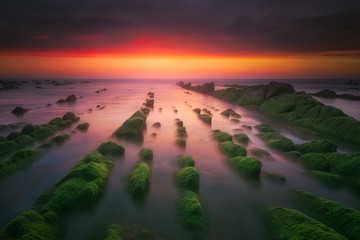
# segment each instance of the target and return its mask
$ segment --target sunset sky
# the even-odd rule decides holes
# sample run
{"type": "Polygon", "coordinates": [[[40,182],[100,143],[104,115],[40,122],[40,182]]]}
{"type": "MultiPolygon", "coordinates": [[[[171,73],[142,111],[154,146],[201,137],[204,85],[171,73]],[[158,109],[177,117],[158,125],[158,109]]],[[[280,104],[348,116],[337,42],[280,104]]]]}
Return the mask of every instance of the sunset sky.
{"type": "Polygon", "coordinates": [[[299,1],[277,0],[273,1],[263,0],[242,1],[236,0],[138,0],[124,1],[114,0],[88,1],[70,0],[3,0],[0,4],[0,78],[147,78],[151,79],[186,78],[212,78],[217,79],[256,78],[360,78],[360,0],[339,1],[335,0],[299,1]]]}

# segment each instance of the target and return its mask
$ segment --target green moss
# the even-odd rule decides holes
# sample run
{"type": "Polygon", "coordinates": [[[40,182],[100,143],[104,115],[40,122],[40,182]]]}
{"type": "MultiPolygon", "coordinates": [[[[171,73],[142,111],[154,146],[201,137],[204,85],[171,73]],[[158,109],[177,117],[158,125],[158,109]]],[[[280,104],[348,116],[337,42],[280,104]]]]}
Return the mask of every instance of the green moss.
{"type": "Polygon", "coordinates": [[[76,121],[77,117],[76,116],[73,112],[67,112],[62,118],[62,120],[69,120],[73,122],[76,121]]]}
{"type": "Polygon", "coordinates": [[[51,136],[55,133],[56,129],[52,127],[47,127],[39,126],[38,128],[31,133],[31,136],[37,140],[41,140],[47,138],[51,136]]]}
{"type": "Polygon", "coordinates": [[[264,133],[275,132],[275,131],[270,125],[266,124],[258,124],[260,125],[256,125],[255,127],[259,132],[264,133]]]}
{"type": "Polygon", "coordinates": [[[343,184],[344,180],[340,175],[335,174],[321,171],[313,170],[312,170],[308,172],[321,182],[328,186],[335,187],[339,186],[343,184]]]}
{"type": "Polygon", "coordinates": [[[338,234],[332,229],[317,221],[297,211],[281,207],[273,207],[268,210],[269,222],[270,226],[269,226],[273,234],[273,239],[283,240],[287,239],[292,240],[317,240],[321,239],[326,240],[345,240],[346,238],[338,234]]]}
{"type": "Polygon", "coordinates": [[[236,134],[232,136],[239,142],[243,144],[248,144],[249,140],[249,138],[246,134],[240,133],[241,134],[236,134]]]}
{"type": "Polygon", "coordinates": [[[17,115],[24,115],[28,110],[29,112],[29,109],[17,106],[17,107],[14,108],[11,112],[12,114],[17,115]]]}
{"type": "Polygon", "coordinates": [[[251,149],[250,151],[252,155],[257,156],[270,156],[270,153],[265,150],[256,148],[255,149],[251,149]]]}
{"type": "Polygon", "coordinates": [[[252,130],[252,126],[246,125],[242,125],[243,128],[248,130],[252,130]]]}
{"type": "Polygon", "coordinates": [[[177,173],[175,177],[175,182],[178,187],[189,190],[196,191],[197,191],[199,187],[199,183],[200,177],[198,171],[193,167],[185,167],[180,170],[177,173]]]}
{"type": "Polygon", "coordinates": [[[283,176],[279,174],[276,174],[267,172],[263,172],[263,176],[267,178],[272,181],[283,184],[286,182],[286,178],[283,176]]]}
{"type": "Polygon", "coordinates": [[[177,130],[177,135],[180,137],[186,137],[187,135],[186,128],[184,127],[179,127],[177,130]]]}
{"type": "Polygon", "coordinates": [[[262,164],[258,159],[250,157],[234,157],[228,159],[228,162],[237,172],[246,177],[258,179],[261,172],[262,164]]]}
{"type": "Polygon", "coordinates": [[[178,120],[176,123],[176,124],[179,128],[183,127],[183,121],[178,120]]]}
{"type": "Polygon", "coordinates": [[[28,135],[22,135],[18,137],[13,140],[17,143],[17,147],[20,148],[24,147],[31,144],[35,142],[35,139],[28,135]]]}
{"type": "Polygon", "coordinates": [[[71,137],[67,134],[65,133],[63,134],[62,134],[52,138],[50,141],[51,142],[58,144],[62,144],[71,137]]]}
{"type": "Polygon", "coordinates": [[[132,196],[137,197],[142,197],[147,192],[150,182],[150,169],[148,165],[144,162],[137,163],[133,171],[129,174],[128,178],[128,182],[127,186],[128,190],[132,196]]]}
{"type": "Polygon", "coordinates": [[[264,133],[261,133],[257,135],[264,140],[269,146],[277,150],[283,151],[286,152],[291,151],[295,149],[295,145],[294,144],[290,139],[283,136],[275,132],[268,132],[264,133]]]}
{"type": "Polygon", "coordinates": [[[155,124],[154,122],[152,126],[156,128],[160,128],[161,127],[161,123],[159,122],[155,122],[155,124]]]}
{"type": "Polygon", "coordinates": [[[0,143],[3,142],[7,141],[7,138],[4,136],[0,136],[0,143]]]}
{"type": "Polygon", "coordinates": [[[306,154],[301,156],[300,159],[305,168],[309,169],[310,170],[316,170],[328,172],[331,168],[329,160],[326,159],[322,154],[312,153],[308,153],[306,154]]]}
{"type": "Polygon", "coordinates": [[[153,152],[151,148],[144,148],[140,151],[139,156],[140,154],[140,159],[146,162],[151,162],[153,159],[153,152]]]}
{"type": "Polygon", "coordinates": [[[194,108],[193,111],[198,114],[200,114],[201,110],[200,108],[194,108]]]}
{"type": "Polygon", "coordinates": [[[311,211],[318,217],[320,221],[336,230],[341,233],[345,236],[350,239],[360,239],[360,212],[354,210],[336,202],[327,200],[305,191],[297,190],[293,192],[296,198],[307,208],[311,211]]]}
{"type": "Polygon", "coordinates": [[[202,121],[208,124],[211,124],[212,118],[212,117],[206,114],[200,114],[199,117],[202,121]]]}
{"type": "Polygon", "coordinates": [[[36,149],[24,149],[17,152],[10,158],[0,160],[0,177],[3,176],[8,175],[12,173],[29,165],[30,164],[39,157],[40,153],[40,151],[36,149]]]}
{"type": "Polygon", "coordinates": [[[214,131],[214,135],[213,135],[215,139],[219,142],[230,141],[232,141],[232,136],[229,134],[225,132],[221,132],[220,130],[218,131],[214,131]]]}
{"type": "Polygon", "coordinates": [[[212,112],[205,108],[201,110],[203,111],[207,114],[210,115],[214,115],[211,113],[212,112]]]}
{"type": "Polygon", "coordinates": [[[88,130],[89,126],[89,123],[85,122],[87,123],[82,123],[77,125],[76,128],[80,130],[80,131],[84,131],[88,130]]]}
{"type": "Polygon", "coordinates": [[[43,149],[49,149],[54,145],[52,143],[48,142],[45,143],[38,147],[38,148],[43,149]]]}
{"type": "Polygon", "coordinates": [[[140,240],[154,240],[155,238],[153,233],[148,229],[142,229],[138,231],[137,231],[133,239],[140,240]]]}
{"type": "Polygon", "coordinates": [[[288,151],[290,152],[285,152],[284,155],[289,158],[293,159],[297,159],[301,157],[302,155],[303,154],[297,151],[288,151]]]}
{"type": "Polygon", "coordinates": [[[125,151],[124,147],[120,145],[113,142],[113,141],[109,141],[105,143],[102,143],[97,149],[102,155],[107,156],[123,156],[125,151]]]}
{"type": "Polygon", "coordinates": [[[184,228],[194,230],[198,230],[203,229],[206,225],[207,224],[207,220],[202,206],[195,193],[191,191],[184,191],[183,193],[183,197],[180,202],[178,210],[178,213],[179,219],[184,228]]]}
{"type": "Polygon", "coordinates": [[[33,210],[27,210],[20,214],[12,220],[5,226],[0,230],[0,239],[6,239],[10,240],[21,239],[28,240],[32,239],[43,240],[50,240],[55,239],[56,231],[56,227],[52,224],[43,216],[33,210]]]}
{"type": "Polygon", "coordinates": [[[17,149],[18,145],[15,141],[4,141],[0,142],[0,156],[4,155],[13,151],[17,149]]]}
{"type": "Polygon", "coordinates": [[[221,114],[228,117],[231,116],[239,118],[241,118],[241,115],[237,113],[230,108],[222,112],[221,113],[221,114]]]}
{"type": "Polygon", "coordinates": [[[105,231],[105,236],[104,240],[124,240],[126,239],[124,235],[124,228],[119,224],[112,224],[108,226],[106,232],[105,231]]]}
{"type": "Polygon", "coordinates": [[[146,117],[145,115],[138,111],[132,117],[128,119],[123,123],[121,127],[120,127],[113,133],[116,137],[128,140],[138,141],[142,141],[143,139],[143,131],[145,127],[145,123],[146,117]]]}
{"type": "Polygon", "coordinates": [[[152,99],[147,99],[145,105],[147,107],[153,108],[154,102],[154,100],[152,99]]]}
{"type": "Polygon", "coordinates": [[[83,207],[91,204],[95,202],[103,192],[106,186],[108,176],[109,172],[113,165],[112,161],[97,151],[94,151],[87,155],[60,180],[49,189],[42,194],[37,202],[40,204],[40,213],[45,213],[51,211],[55,212],[57,214],[62,214],[69,210],[83,207]]]}
{"type": "Polygon", "coordinates": [[[176,145],[177,145],[182,148],[185,148],[186,146],[186,140],[184,139],[177,139],[176,141],[176,145]]]}
{"type": "Polygon", "coordinates": [[[221,150],[225,155],[229,157],[246,156],[247,154],[246,148],[245,148],[242,146],[236,144],[230,141],[226,141],[219,144],[220,151],[221,150]]]}
{"type": "Polygon", "coordinates": [[[337,146],[333,143],[329,141],[325,140],[315,140],[317,141],[313,141],[301,144],[297,144],[295,149],[303,154],[312,152],[315,153],[323,153],[336,152],[337,150],[337,146]]]}
{"type": "Polygon", "coordinates": [[[179,165],[181,168],[188,167],[193,167],[195,166],[195,162],[192,156],[187,156],[183,155],[179,157],[178,161],[179,165]]]}
{"type": "Polygon", "coordinates": [[[329,153],[324,155],[329,162],[330,162],[331,168],[341,175],[347,177],[359,174],[360,170],[360,153],[349,154],[341,153],[329,153]]]}
{"type": "Polygon", "coordinates": [[[148,115],[150,113],[150,109],[141,107],[140,110],[143,114],[148,115]]]}
{"type": "Polygon", "coordinates": [[[8,141],[11,141],[20,136],[24,134],[22,132],[18,132],[14,131],[16,132],[12,132],[8,134],[6,138],[7,138],[8,141]]]}

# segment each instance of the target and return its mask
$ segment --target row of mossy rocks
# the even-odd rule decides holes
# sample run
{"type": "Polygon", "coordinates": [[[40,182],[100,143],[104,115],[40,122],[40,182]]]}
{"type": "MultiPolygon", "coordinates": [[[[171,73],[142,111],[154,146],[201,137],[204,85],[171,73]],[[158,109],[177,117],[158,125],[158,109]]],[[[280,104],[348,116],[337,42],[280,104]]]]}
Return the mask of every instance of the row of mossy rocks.
{"type": "Polygon", "coordinates": [[[23,127],[21,131],[15,131],[10,133],[5,137],[0,135],[0,157],[19,149],[23,148],[35,142],[36,141],[40,141],[45,139],[53,135],[56,131],[61,130],[72,125],[74,123],[81,119],[72,112],[67,112],[62,118],[58,117],[53,119],[47,123],[39,125],[28,124],[23,127]]]}
{"type": "Polygon", "coordinates": [[[309,173],[326,185],[334,187],[340,186],[347,182],[358,191],[360,191],[360,153],[341,153],[337,152],[337,146],[332,142],[325,140],[317,140],[300,144],[294,144],[291,139],[288,138],[281,135],[273,129],[270,125],[265,124],[261,124],[256,126],[260,133],[258,136],[264,140],[269,146],[284,153],[288,157],[299,161],[305,168],[309,170],[309,173]]]}
{"type": "MultiPolygon", "coordinates": [[[[334,201],[330,201],[305,191],[293,190],[291,195],[297,202],[300,207],[311,213],[311,218],[299,211],[278,206],[270,207],[266,209],[266,220],[272,239],[337,239],[341,240],[346,239],[360,239],[360,212],[347,207],[334,201]]],[[[232,142],[233,137],[229,134],[215,129],[213,133],[214,138],[219,142],[219,149],[228,157],[227,161],[230,166],[248,180],[258,180],[261,172],[262,164],[258,159],[250,157],[246,157],[247,153],[246,148],[232,142]]],[[[336,146],[329,142],[325,141],[315,141],[294,146],[303,153],[316,154],[312,152],[336,151],[336,146]]],[[[249,140],[243,137],[234,137],[245,145],[249,140]]],[[[283,180],[281,175],[266,173],[272,178],[283,180]]],[[[262,128],[271,129],[268,125],[258,125],[257,127],[261,132],[262,128]]],[[[267,133],[277,133],[274,131],[267,131],[267,133]]]]}
{"type": "Polygon", "coordinates": [[[323,134],[341,139],[355,144],[360,145],[360,122],[357,120],[347,115],[341,110],[331,106],[325,105],[311,97],[311,95],[304,92],[296,92],[290,84],[277,82],[273,81],[267,85],[241,86],[227,88],[219,90],[215,90],[215,85],[212,83],[206,83],[202,85],[192,86],[192,84],[180,81],[178,85],[186,89],[191,90],[210,95],[223,100],[253,109],[258,110],[264,113],[287,120],[292,121],[323,134]]]}

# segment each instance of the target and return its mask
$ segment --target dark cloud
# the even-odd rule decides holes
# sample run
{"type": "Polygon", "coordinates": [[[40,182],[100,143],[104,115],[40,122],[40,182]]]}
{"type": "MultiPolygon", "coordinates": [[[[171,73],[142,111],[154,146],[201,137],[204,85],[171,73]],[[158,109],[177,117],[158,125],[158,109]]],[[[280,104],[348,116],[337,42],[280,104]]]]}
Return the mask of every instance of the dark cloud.
{"type": "MultiPolygon", "coordinates": [[[[80,49],[89,50],[103,50],[120,49],[127,46],[141,34],[152,34],[156,36],[173,36],[178,39],[178,47],[188,47],[190,51],[206,52],[233,53],[248,51],[320,52],[325,51],[360,50],[360,1],[356,0],[345,1],[341,4],[338,0],[299,1],[277,0],[273,1],[263,0],[244,1],[230,0],[187,0],[179,1],[157,0],[134,0],[130,1],[108,0],[97,1],[93,0],[54,0],[50,1],[42,0],[3,0],[0,9],[0,51],[47,51],[80,49]]],[[[164,44],[164,48],[174,47],[174,43],[164,44]]]]}

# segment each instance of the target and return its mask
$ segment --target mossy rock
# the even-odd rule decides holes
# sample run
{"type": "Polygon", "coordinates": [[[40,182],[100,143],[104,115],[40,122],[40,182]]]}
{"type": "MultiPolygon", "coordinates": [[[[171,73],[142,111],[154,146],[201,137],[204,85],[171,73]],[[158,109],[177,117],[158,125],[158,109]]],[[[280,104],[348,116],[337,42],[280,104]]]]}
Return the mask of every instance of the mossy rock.
{"type": "Polygon", "coordinates": [[[69,96],[64,100],[69,103],[73,103],[77,101],[77,97],[73,94],[69,96]]]}
{"type": "Polygon", "coordinates": [[[78,208],[83,208],[96,202],[105,190],[106,185],[109,172],[113,165],[112,161],[97,151],[94,151],[87,155],[76,165],[62,178],[50,188],[41,195],[37,203],[40,207],[40,213],[45,213],[51,211],[55,212],[57,214],[63,214],[67,211],[78,208]]]}
{"type": "Polygon", "coordinates": [[[252,126],[246,125],[242,125],[243,128],[247,130],[252,130],[252,126]]]}
{"type": "Polygon", "coordinates": [[[297,151],[288,151],[290,152],[285,152],[284,155],[289,158],[293,159],[297,159],[301,157],[302,155],[302,153],[297,151]]]}
{"type": "Polygon", "coordinates": [[[301,204],[309,210],[319,218],[319,220],[328,226],[333,228],[346,237],[350,239],[360,239],[360,212],[354,210],[334,201],[327,200],[305,191],[296,190],[293,193],[295,197],[299,200],[301,204]]]}
{"type": "Polygon", "coordinates": [[[179,127],[179,128],[183,127],[183,121],[179,120],[177,120],[176,123],[177,127],[179,127]]]}
{"type": "Polygon", "coordinates": [[[331,168],[330,161],[325,158],[322,154],[312,153],[308,153],[306,154],[301,156],[300,159],[301,163],[305,166],[304,167],[310,170],[316,170],[328,172],[332,169],[331,168]]]}
{"type": "Polygon", "coordinates": [[[147,118],[147,116],[138,110],[138,111],[135,112],[129,119],[133,118],[138,117],[142,118],[145,122],[147,118]]]}
{"type": "Polygon", "coordinates": [[[262,164],[258,159],[250,157],[234,157],[228,159],[228,162],[237,172],[246,177],[257,179],[259,179],[259,176],[261,172],[262,164]]]}
{"type": "Polygon", "coordinates": [[[76,127],[77,129],[81,131],[85,131],[88,130],[89,126],[89,123],[85,122],[85,123],[78,124],[76,127]]]}
{"type": "Polygon", "coordinates": [[[137,197],[143,197],[146,193],[148,189],[150,182],[150,169],[148,165],[144,162],[137,163],[133,171],[129,174],[128,178],[128,182],[127,186],[128,190],[132,196],[137,197]]]}
{"type": "Polygon", "coordinates": [[[251,149],[250,151],[252,155],[257,156],[270,156],[270,153],[267,151],[262,149],[256,148],[255,149],[251,149]]]}
{"type": "Polygon", "coordinates": [[[243,144],[247,145],[249,141],[249,137],[245,134],[243,133],[239,133],[241,134],[236,134],[232,136],[239,142],[243,144]]]}
{"type": "Polygon", "coordinates": [[[47,138],[51,136],[55,133],[56,129],[56,128],[50,126],[48,127],[39,126],[38,128],[31,133],[31,136],[37,140],[41,140],[47,138]]]}
{"type": "Polygon", "coordinates": [[[241,118],[241,115],[237,113],[230,108],[222,112],[221,113],[221,114],[228,117],[231,116],[239,118],[241,118]]]}
{"type": "Polygon", "coordinates": [[[260,125],[256,125],[255,127],[259,132],[264,133],[275,132],[275,131],[270,125],[266,124],[258,124],[260,125]]]}
{"type": "Polygon", "coordinates": [[[215,139],[219,142],[230,141],[232,141],[232,136],[229,134],[225,132],[223,132],[219,130],[220,131],[214,131],[214,135],[213,135],[215,139]]]}
{"type": "Polygon", "coordinates": [[[139,156],[140,154],[140,159],[143,161],[147,162],[151,162],[153,159],[153,152],[151,148],[144,148],[140,151],[139,156]]]}
{"type": "Polygon", "coordinates": [[[36,149],[22,149],[14,154],[11,158],[3,160],[0,161],[0,177],[3,176],[8,175],[31,164],[32,163],[40,156],[40,151],[36,149]]]}
{"type": "Polygon", "coordinates": [[[129,140],[142,141],[143,139],[143,132],[145,125],[145,120],[141,117],[131,117],[124,122],[122,126],[117,129],[114,133],[116,137],[125,139],[129,140]]]}
{"type": "Polygon", "coordinates": [[[272,239],[281,239],[314,240],[322,239],[331,240],[345,240],[346,238],[342,236],[337,233],[332,229],[317,221],[309,217],[298,211],[281,207],[273,207],[268,209],[268,214],[269,226],[271,230],[272,234],[272,239]]]}
{"type": "Polygon", "coordinates": [[[295,149],[303,154],[312,152],[315,153],[323,153],[336,152],[337,150],[337,145],[329,141],[325,140],[315,140],[317,141],[313,141],[301,144],[297,144],[295,149]]]}
{"type": "Polygon", "coordinates": [[[275,132],[268,132],[264,133],[260,133],[258,136],[264,140],[269,146],[277,150],[287,152],[295,150],[295,144],[290,139],[283,136],[275,132]]]}
{"type": "Polygon", "coordinates": [[[127,238],[125,236],[125,231],[122,225],[118,224],[112,224],[108,226],[105,233],[105,237],[104,240],[126,240],[127,238]]]}
{"type": "Polygon", "coordinates": [[[153,232],[148,229],[142,229],[138,231],[137,231],[133,239],[134,240],[154,240],[155,238],[154,234],[153,233],[153,232]]]}
{"type": "Polygon", "coordinates": [[[177,139],[176,141],[176,145],[177,145],[182,148],[185,148],[186,146],[186,140],[184,139],[177,139]]]}
{"type": "Polygon", "coordinates": [[[62,144],[71,137],[67,134],[65,133],[63,134],[62,134],[52,138],[50,141],[51,142],[58,144],[62,144]]]}
{"type": "Polygon", "coordinates": [[[177,130],[177,135],[180,137],[186,137],[187,135],[186,128],[184,127],[179,127],[177,130]]]}
{"type": "Polygon", "coordinates": [[[159,122],[155,122],[155,124],[154,122],[152,126],[156,128],[160,128],[161,127],[161,123],[159,122]]]}
{"type": "Polygon", "coordinates": [[[196,230],[200,230],[205,228],[207,224],[207,220],[202,206],[195,193],[191,191],[184,191],[183,196],[179,204],[178,212],[178,216],[180,221],[182,225],[185,229],[196,230]]]}
{"type": "Polygon", "coordinates": [[[210,110],[209,112],[209,110],[204,108],[204,109],[201,110],[203,111],[207,114],[212,116],[214,114],[212,114],[210,110]]]}
{"type": "Polygon", "coordinates": [[[212,118],[212,117],[206,114],[200,114],[199,117],[202,121],[208,124],[211,124],[212,118]]]}
{"type": "Polygon", "coordinates": [[[39,127],[36,125],[28,124],[26,125],[25,125],[21,131],[24,135],[29,135],[39,127]]]}
{"type": "Polygon", "coordinates": [[[35,141],[35,139],[28,135],[22,135],[14,139],[14,142],[16,142],[19,149],[20,148],[21,148],[29,145],[34,143],[35,141]]]}
{"type": "Polygon", "coordinates": [[[0,239],[27,239],[50,240],[55,239],[56,233],[56,227],[52,224],[42,215],[38,213],[33,210],[28,210],[23,212],[16,217],[12,220],[0,230],[0,239]]]}
{"type": "Polygon", "coordinates": [[[24,115],[28,110],[29,112],[29,109],[17,106],[17,107],[14,108],[11,112],[12,114],[17,115],[24,115]]]}
{"type": "Polygon", "coordinates": [[[284,184],[286,182],[286,178],[283,176],[279,174],[277,174],[266,172],[262,172],[263,176],[272,181],[277,183],[284,184]]]}
{"type": "Polygon", "coordinates": [[[187,156],[183,155],[179,157],[178,162],[178,163],[181,168],[188,167],[193,167],[195,166],[195,162],[192,156],[187,156]]]}
{"type": "Polygon", "coordinates": [[[107,141],[109,142],[103,143],[96,149],[103,155],[106,156],[123,156],[125,151],[124,147],[112,141],[107,141]]]}
{"type": "Polygon", "coordinates": [[[347,177],[351,176],[358,175],[360,171],[360,153],[354,153],[350,154],[342,153],[330,153],[326,154],[322,154],[330,163],[332,169],[341,175],[347,177]]]}
{"type": "Polygon", "coordinates": [[[344,178],[339,175],[331,173],[320,171],[314,170],[309,171],[310,174],[321,182],[328,186],[332,187],[336,187],[341,186],[344,182],[344,178]]]}
{"type": "Polygon", "coordinates": [[[18,144],[14,141],[3,141],[1,142],[0,143],[0,156],[4,155],[13,151],[17,149],[18,148],[18,144]]]}
{"type": "Polygon", "coordinates": [[[177,173],[175,177],[175,182],[178,187],[189,190],[196,191],[197,191],[199,187],[199,183],[200,177],[198,171],[193,167],[185,167],[180,170],[177,173]]]}
{"type": "Polygon", "coordinates": [[[245,147],[239,145],[234,143],[231,141],[226,141],[219,144],[220,151],[221,150],[226,156],[231,157],[245,156],[247,155],[247,151],[245,147]]]}
{"type": "Polygon", "coordinates": [[[65,114],[62,118],[62,120],[66,121],[64,120],[76,121],[77,117],[76,116],[73,112],[69,112],[65,113],[65,114]]]}
{"type": "Polygon", "coordinates": [[[154,100],[152,99],[148,99],[145,104],[146,107],[153,108],[154,104],[154,100]]]}
{"type": "Polygon", "coordinates": [[[201,109],[199,108],[194,108],[193,111],[198,114],[202,113],[201,112],[201,109]]]}
{"type": "Polygon", "coordinates": [[[9,141],[11,141],[17,138],[18,137],[23,135],[23,134],[22,132],[18,132],[14,131],[16,132],[12,132],[7,135],[6,139],[9,141]]]}

